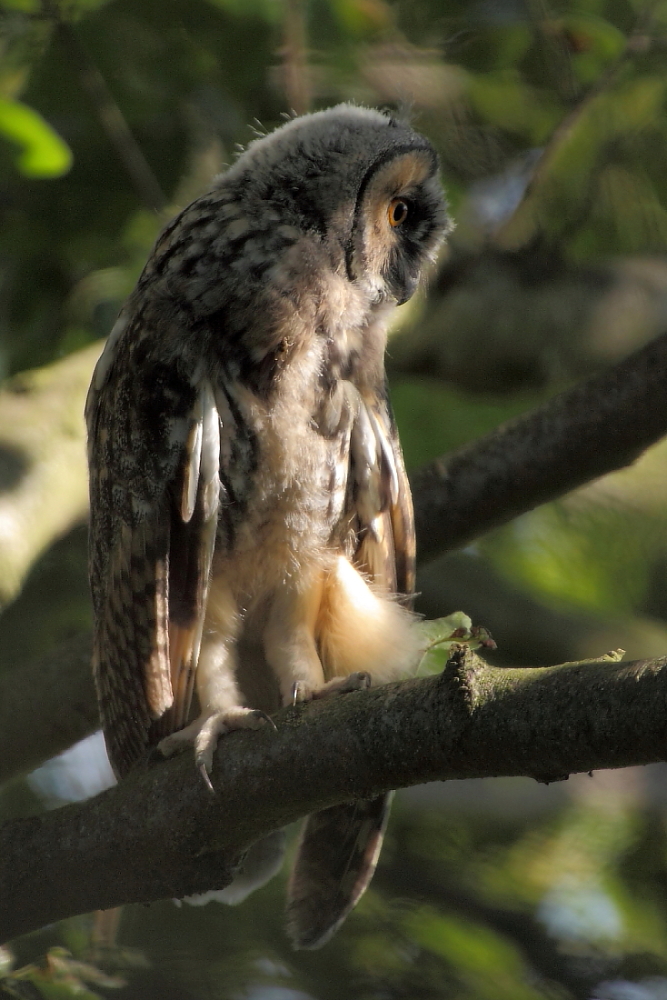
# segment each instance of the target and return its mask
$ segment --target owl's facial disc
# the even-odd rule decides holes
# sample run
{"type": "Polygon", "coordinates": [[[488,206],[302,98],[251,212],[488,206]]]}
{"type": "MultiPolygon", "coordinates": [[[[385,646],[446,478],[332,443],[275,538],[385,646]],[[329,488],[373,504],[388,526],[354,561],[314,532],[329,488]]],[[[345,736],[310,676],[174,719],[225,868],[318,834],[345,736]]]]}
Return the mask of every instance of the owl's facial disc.
{"type": "Polygon", "coordinates": [[[449,227],[444,197],[437,174],[437,158],[430,147],[397,151],[371,167],[361,187],[357,202],[348,268],[350,278],[369,285],[378,302],[393,300],[399,305],[407,301],[415,291],[424,265],[434,259],[449,227]]]}

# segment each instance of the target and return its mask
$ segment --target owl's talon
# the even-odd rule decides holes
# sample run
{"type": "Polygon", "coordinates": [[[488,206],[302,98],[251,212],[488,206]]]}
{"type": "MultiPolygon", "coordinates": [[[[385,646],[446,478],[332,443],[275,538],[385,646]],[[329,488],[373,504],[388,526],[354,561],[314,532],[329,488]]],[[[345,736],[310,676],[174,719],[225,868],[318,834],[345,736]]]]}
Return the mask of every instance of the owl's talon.
{"type": "Polygon", "coordinates": [[[157,746],[158,751],[165,757],[169,757],[185,748],[187,744],[193,744],[201,728],[199,719],[184,728],[173,733],[161,740],[157,746]]]}
{"type": "Polygon", "coordinates": [[[212,794],[215,794],[215,790],[211,782],[208,770],[205,763],[201,762],[199,766],[199,771],[207,787],[212,794]]]}
{"type": "Polygon", "coordinates": [[[239,707],[229,710],[201,716],[186,727],[167,737],[158,744],[158,748],[164,756],[169,756],[189,744],[194,746],[196,766],[210,791],[215,792],[209,777],[213,762],[213,756],[220,736],[238,729],[258,729],[267,722],[275,729],[275,722],[263,711],[239,707]]]}
{"type": "Polygon", "coordinates": [[[292,687],[292,707],[296,706],[298,702],[307,700],[308,696],[303,682],[295,681],[292,687]]]}
{"type": "Polygon", "coordinates": [[[266,713],[260,710],[253,710],[252,714],[253,718],[262,720],[266,722],[277,732],[277,727],[275,723],[271,717],[266,713]]]}

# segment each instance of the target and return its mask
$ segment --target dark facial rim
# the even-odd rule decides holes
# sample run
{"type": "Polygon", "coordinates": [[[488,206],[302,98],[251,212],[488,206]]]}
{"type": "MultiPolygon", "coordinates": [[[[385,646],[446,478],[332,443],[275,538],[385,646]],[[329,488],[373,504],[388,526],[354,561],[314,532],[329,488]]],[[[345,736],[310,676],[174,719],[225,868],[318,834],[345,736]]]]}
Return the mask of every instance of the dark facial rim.
{"type": "Polygon", "coordinates": [[[352,266],[354,251],[354,235],[357,231],[361,212],[361,207],[366,189],[372,177],[381,166],[402,155],[413,152],[421,152],[426,153],[430,156],[432,163],[432,175],[437,172],[439,163],[437,154],[425,138],[422,144],[415,142],[398,145],[384,151],[371,163],[360,183],[355,206],[352,226],[345,253],[345,261],[347,277],[351,283],[354,279],[352,271],[352,266]]]}

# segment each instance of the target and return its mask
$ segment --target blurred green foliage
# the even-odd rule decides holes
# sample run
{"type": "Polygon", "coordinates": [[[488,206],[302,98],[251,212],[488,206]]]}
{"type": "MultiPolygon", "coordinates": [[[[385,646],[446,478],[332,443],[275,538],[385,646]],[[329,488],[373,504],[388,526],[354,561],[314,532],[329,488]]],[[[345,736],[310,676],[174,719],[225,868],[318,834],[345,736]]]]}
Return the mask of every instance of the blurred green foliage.
{"type": "MultiPolygon", "coordinates": [[[[437,144],[457,230],[428,300],[406,311],[405,328],[425,329],[430,316],[448,352],[446,370],[404,371],[397,346],[391,389],[409,467],[414,467],[467,442],[661,331],[666,313],[667,170],[667,3],[630,0],[209,0],[0,0],[0,375],[42,365],[106,335],[164,220],[200,191],[257,129],[278,125],[281,112],[351,99],[378,106],[411,107],[415,123],[437,144]],[[146,169],[132,174],[127,158],[138,151],[146,169]]],[[[279,878],[234,912],[218,904],[177,909],[171,902],[125,908],[116,941],[95,944],[95,917],[75,919],[18,941],[0,971],[0,996],[170,998],[450,998],[454,1000],[656,1000],[667,995],[667,817],[658,768],[542,789],[523,781],[483,782],[400,798],[374,885],[338,935],[321,953],[290,954],[282,930],[283,883],[279,878]]],[[[529,662],[537,632],[572,659],[624,644],[630,656],[667,654],[666,452],[660,445],[636,467],[525,516],[429,574],[423,600],[443,615],[464,604],[456,596],[482,567],[489,591],[476,584],[475,623],[491,627],[504,662],[529,662]]],[[[48,552],[0,623],[2,662],[17,663],[87,625],[84,533],[80,528],[48,552]]],[[[38,806],[23,784],[0,792],[0,814],[6,816],[38,806]]]]}
{"type": "Polygon", "coordinates": [[[23,148],[15,162],[19,171],[28,177],[39,178],[48,178],[60,176],[68,171],[72,162],[72,154],[67,146],[41,116],[18,101],[0,100],[0,135],[23,148]]]}

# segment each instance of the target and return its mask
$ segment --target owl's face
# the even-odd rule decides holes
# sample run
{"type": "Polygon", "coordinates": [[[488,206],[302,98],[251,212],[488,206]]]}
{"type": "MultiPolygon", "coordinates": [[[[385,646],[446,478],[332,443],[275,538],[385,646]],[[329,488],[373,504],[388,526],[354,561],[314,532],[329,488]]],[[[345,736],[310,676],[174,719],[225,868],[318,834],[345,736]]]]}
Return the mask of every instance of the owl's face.
{"type": "Polygon", "coordinates": [[[439,177],[437,155],[427,140],[401,121],[371,110],[350,105],[343,105],[297,119],[253,143],[221,180],[243,186],[246,200],[274,206],[283,224],[303,234],[308,233],[325,246],[332,270],[365,291],[372,304],[404,303],[414,293],[423,264],[433,260],[450,226],[439,177]]]}
{"type": "Polygon", "coordinates": [[[394,299],[398,305],[404,303],[415,291],[423,265],[434,256],[445,234],[447,220],[443,195],[437,174],[437,157],[431,148],[399,147],[371,164],[359,188],[351,220],[351,232],[346,251],[346,265],[349,279],[371,286],[378,301],[394,299]]]}

